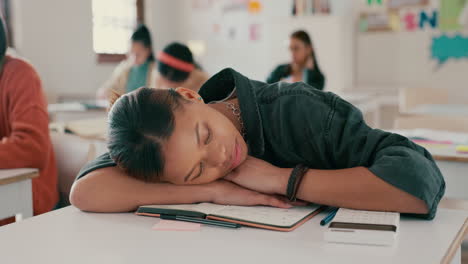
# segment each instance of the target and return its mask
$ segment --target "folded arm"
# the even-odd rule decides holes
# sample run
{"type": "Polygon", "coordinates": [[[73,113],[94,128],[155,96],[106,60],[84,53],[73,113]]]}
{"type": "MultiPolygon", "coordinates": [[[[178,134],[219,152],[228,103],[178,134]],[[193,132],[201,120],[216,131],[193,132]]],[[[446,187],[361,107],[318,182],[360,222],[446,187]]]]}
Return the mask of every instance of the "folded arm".
{"type": "Polygon", "coordinates": [[[235,184],[223,180],[203,185],[175,185],[167,183],[147,183],[130,177],[122,170],[117,167],[107,167],[92,171],[85,176],[79,179],[73,184],[70,196],[70,200],[73,205],[84,211],[103,212],[126,212],[135,210],[138,206],[152,204],[183,204],[203,202],[211,202],[219,204],[240,205],[266,205],[285,208],[291,207],[290,205],[276,197],[245,189],[235,184]]]}

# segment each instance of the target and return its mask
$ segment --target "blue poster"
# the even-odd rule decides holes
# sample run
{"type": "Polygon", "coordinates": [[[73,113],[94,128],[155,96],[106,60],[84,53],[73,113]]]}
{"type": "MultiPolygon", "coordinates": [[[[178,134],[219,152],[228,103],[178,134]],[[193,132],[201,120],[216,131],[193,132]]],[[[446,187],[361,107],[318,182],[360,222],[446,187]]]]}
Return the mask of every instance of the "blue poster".
{"type": "Polygon", "coordinates": [[[447,37],[449,36],[444,35],[437,37],[433,37],[432,42],[431,53],[432,58],[437,60],[440,67],[442,65],[450,59],[468,59],[468,36],[463,36],[459,34],[452,37],[447,37]]]}

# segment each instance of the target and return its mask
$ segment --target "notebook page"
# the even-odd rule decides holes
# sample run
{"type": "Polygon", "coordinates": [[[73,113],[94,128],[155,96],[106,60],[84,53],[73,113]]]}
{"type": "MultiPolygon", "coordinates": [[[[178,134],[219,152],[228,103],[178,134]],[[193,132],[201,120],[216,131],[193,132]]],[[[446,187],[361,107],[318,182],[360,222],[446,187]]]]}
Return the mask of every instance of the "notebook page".
{"type": "Polygon", "coordinates": [[[225,207],[227,206],[223,205],[220,205],[209,203],[202,203],[198,204],[188,204],[166,205],[146,205],[141,207],[164,209],[171,209],[182,210],[198,212],[205,214],[215,214],[221,210],[225,207]]]}
{"type": "Polygon", "coordinates": [[[319,205],[311,205],[307,206],[295,207],[289,209],[285,209],[272,207],[262,206],[226,206],[214,214],[221,217],[235,218],[236,219],[250,222],[254,222],[264,224],[284,227],[293,225],[305,217],[312,212],[318,209],[319,205]]]}

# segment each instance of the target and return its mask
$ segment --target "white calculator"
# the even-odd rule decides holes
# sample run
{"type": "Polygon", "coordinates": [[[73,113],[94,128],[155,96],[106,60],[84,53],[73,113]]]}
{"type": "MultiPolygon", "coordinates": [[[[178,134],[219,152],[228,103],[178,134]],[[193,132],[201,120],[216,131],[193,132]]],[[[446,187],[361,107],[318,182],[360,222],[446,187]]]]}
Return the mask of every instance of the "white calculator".
{"type": "Polygon", "coordinates": [[[326,230],[324,236],[326,242],[361,244],[384,245],[392,245],[395,241],[397,237],[399,227],[400,215],[399,213],[389,212],[365,211],[340,208],[335,217],[326,230]]]}

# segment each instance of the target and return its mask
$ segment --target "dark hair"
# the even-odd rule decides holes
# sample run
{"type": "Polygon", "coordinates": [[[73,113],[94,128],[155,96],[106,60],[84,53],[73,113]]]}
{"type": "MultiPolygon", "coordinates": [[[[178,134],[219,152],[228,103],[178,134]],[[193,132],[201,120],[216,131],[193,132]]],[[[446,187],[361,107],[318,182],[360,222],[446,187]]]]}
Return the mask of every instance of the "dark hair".
{"type": "Polygon", "coordinates": [[[0,14],[0,59],[1,61],[4,57],[5,56],[8,44],[7,37],[6,26],[2,16],[0,14]]]}
{"type": "Polygon", "coordinates": [[[290,37],[293,38],[297,39],[301,41],[312,49],[312,54],[311,54],[313,61],[315,69],[320,72],[320,68],[317,61],[316,54],[314,47],[312,44],[312,41],[309,35],[306,31],[302,30],[298,30],[294,32],[293,32],[290,37]]]}
{"type": "Polygon", "coordinates": [[[150,49],[151,53],[148,59],[149,60],[154,61],[154,55],[152,49],[152,44],[151,35],[148,29],[145,25],[141,24],[136,28],[136,29],[132,35],[131,38],[132,42],[137,42],[142,43],[145,47],[150,49]]]}
{"type": "MultiPolygon", "coordinates": [[[[194,64],[194,61],[192,53],[189,48],[185,45],[177,42],[174,42],[164,47],[163,52],[171,56],[188,63],[194,64]]],[[[172,67],[164,62],[158,61],[158,69],[161,74],[166,78],[172,81],[177,82],[182,82],[186,80],[189,76],[191,72],[182,71],[178,69],[172,67]]]]}
{"type": "Polygon", "coordinates": [[[110,157],[131,176],[135,178],[150,182],[154,181],[161,177],[164,167],[165,162],[162,150],[162,143],[168,139],[172,134],[175,126],[175,120],[174,111],[184,103],[189,101],[185,99],[173,89],[155,89],[143,87],[116,100],[109,113],[109,125],[108,148],[110,157]]]}

